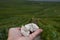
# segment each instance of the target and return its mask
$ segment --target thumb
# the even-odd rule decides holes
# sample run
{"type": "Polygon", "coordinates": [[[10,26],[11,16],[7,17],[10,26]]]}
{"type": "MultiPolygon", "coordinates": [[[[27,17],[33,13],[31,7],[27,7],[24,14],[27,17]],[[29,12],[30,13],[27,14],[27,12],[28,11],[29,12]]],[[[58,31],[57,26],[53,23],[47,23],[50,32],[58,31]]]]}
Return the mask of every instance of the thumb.
{"type": "Polygon", "coordinates": [[[32,39],[33,39],[43,31],[42,29],[39,29],[34,32],[35,33],[30,34],[30,36],[28,36],[32,39]]]}

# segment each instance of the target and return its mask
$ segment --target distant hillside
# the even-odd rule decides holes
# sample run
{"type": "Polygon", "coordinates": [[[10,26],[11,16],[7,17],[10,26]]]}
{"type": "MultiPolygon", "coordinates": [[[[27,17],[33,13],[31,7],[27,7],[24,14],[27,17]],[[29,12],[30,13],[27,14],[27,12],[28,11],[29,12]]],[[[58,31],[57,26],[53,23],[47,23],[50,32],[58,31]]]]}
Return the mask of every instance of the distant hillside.
{"type": "Polygon", "coordinates": [[[21,0],[23,1],[19,0],[0,0],[0,15],[3,14],[15,14],[13,15],[18,14],[33,14],[37,15],[35,14],[40,15],[52,15],[50,14],[55,15],[59,15],[60,13],[60,2],[44,2],[40,1],[42,2],[38,1],[37,2],[35,1],[31,1],[21,0]]]}

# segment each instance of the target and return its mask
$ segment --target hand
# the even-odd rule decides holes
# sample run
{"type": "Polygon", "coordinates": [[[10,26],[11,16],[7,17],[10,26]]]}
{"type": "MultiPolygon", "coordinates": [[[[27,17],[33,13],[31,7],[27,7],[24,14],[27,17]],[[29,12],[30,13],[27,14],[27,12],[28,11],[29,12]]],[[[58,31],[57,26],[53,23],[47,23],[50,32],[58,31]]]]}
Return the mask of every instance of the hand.
{"type": "Polygon", "coordinates": [[[42,32],[42,29],[39,29],[34,32],[33,33],[28,36],[30,37],[25,37],[21,34],[20,29],[21,28],[10,28],[9,31],[8,36],[8,40],[31,40],[36,39],[34,38],[42,32]]]}

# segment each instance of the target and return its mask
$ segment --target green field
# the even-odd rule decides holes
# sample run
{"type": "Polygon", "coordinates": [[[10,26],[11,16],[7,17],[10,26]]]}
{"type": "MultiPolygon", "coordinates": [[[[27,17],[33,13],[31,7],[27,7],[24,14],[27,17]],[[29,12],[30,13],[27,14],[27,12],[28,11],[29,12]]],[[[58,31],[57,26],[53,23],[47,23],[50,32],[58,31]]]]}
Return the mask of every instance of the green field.
{"type": "Polygon", "coordinates": [[[43,29],[43,31],[41,35],[40,35],[42,39],[43,40],[60,40],[60,2],[36,2],[26,1],[12,0],[0,0],[0,40],[7,40],[7,36],[9,28],[14,27],[21,27],[21,25],[24,25],[31,22],[37,23],[38,26],[43,29]]]}

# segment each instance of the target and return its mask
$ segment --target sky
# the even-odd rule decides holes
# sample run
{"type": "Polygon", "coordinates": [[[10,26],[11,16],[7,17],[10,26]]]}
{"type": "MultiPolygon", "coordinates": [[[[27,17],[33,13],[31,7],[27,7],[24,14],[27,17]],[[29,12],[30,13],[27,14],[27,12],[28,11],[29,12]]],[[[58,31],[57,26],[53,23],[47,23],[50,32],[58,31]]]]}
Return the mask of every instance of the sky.
{"type": "Polygon", "coordinates": [[[60,0],[31,0],[34,1],[60,1],[60,0]]]}

